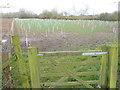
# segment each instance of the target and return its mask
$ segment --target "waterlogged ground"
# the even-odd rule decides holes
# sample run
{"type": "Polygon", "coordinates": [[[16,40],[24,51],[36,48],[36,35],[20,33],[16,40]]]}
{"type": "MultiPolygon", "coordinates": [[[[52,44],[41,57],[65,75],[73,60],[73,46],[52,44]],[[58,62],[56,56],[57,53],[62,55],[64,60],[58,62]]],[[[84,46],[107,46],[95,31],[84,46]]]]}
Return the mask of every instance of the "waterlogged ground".
{"type": "Polygon", "coordinates": [[[30,46],[34,46],[38,47],[40,51],[50,51],[73,50],[88,49],[92,49],[96,48],[102,44],[106,43],[107,42],[112,42],[116,40],[117,38],[117,31],[118,33],[117,26],[117,22],[102,21],[84,20],[54,20],[32,19],[16,19],[15,21],[18,29],[17,32],[21,38],[22,44],[22,46],[25,46],[25,41],[27,41],[27,43],[26,44],[30,46]]]}

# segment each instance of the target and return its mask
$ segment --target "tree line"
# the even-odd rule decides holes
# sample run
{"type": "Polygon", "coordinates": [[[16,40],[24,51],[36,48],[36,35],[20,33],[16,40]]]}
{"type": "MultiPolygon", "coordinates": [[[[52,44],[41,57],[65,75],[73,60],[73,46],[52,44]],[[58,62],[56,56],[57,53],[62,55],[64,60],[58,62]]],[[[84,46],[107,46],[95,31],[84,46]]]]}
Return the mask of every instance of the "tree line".
{"type": "Polygon", "coordinates": [[[2,13],[2,18],[22,18],[20,19],[25,18],[31,18],[46,19],[58,19],[73,20],[102,20],[113,21],[117,21],[118,19],[118,12],[116,11],[112,13],[103,13],[96,15],[87,15],[83,14],[77,15],[71,15],[67,13],[69,12],[65,12],[59,13],[55,10],[50,11],[46,10],[43,11],[43,12],[38,15],[30,11],[24,9],[20,9],[19,12],[6,13],[2,13]]]}

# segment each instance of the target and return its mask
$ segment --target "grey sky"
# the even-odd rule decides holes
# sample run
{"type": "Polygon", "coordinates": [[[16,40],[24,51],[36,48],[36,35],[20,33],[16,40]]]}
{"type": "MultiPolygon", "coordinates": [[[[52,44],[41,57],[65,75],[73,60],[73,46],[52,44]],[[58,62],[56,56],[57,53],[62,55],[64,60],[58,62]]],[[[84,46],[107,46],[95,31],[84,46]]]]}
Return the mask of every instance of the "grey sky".
{"type": "Polygon", "coordinates": [[[77,13],[82,12],[87,8],[88,8],[88,14],[99,14],[103,12],[108,12],[110,13],[115,11],[118,10],[118,1],[120,0],[1,0],[0,2],[0,6],[11,6],[11,8],[1,8],[2,12],[10,12],[19,11],[20,8],[26,8],[24,9],[29,10],[33,12],[38,14],[42,12],[44,10],[50,10],[55,9],[59,11],[59,12],[66,11],[72,14],[73,14],[77,13]]]}

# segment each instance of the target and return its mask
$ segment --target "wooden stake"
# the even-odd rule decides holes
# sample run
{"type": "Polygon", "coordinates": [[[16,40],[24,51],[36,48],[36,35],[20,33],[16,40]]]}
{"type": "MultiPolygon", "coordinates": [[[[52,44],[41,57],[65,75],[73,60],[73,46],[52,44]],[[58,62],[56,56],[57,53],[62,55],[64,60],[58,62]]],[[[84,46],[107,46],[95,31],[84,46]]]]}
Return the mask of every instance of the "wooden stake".
{"type": "MultiPolygon", "coordinates": [[[[25,63],[23,59],[22,51],[20,45],[20,41],[18,37],[19,36],[12,36],[12,42],[14,46],[14,51],[17,57],[17,61],[19,66],[17,67],[19,67],[20,75],[22,82],[23,89],[24,88],[29,88],[30,86],[29,85],[28,78],[25,66],[25,63]]],[[[18,73],[19,73],[19,72],[18,71],[18,73]]]]}
{"type": "Polygon", "coordinates": [[[40,78],[39,71],[39,62],[37,57],[38,51],[39,50],[35,47],[29,47],[28,50],[29,62],[30,74],[31,80],[31,84],[32,88],[40,88],[40,79],[39,76],[40,78]]]}

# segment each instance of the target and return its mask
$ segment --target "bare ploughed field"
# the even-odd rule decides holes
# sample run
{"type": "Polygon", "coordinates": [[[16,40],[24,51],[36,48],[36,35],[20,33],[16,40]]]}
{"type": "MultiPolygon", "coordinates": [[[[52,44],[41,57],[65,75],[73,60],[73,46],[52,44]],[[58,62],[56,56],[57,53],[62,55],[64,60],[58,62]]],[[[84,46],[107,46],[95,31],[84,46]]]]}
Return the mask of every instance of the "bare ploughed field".
{"type": "Polygon", "coordinates": [[[11,25],[12,23],[12,19],[2,19],[2,39],[8,39],[8,38],[10,34],[11,25]]]}
{"type": "Polygon", "coordinates": [[[2,19],[2,24],[1,22],[2,28],[2,48],[3,52],[8,46],[8,43],[10,32],[11,25],[12,21],[12,19],[2,19]],[[3,41],[8,40],[5,42],[3,41]]]}
{"type": "MultiPolygon", "coordinates": [[[[27,39],[28,39],[29,46],[34,46],[38,47],[40,51],[56,51],[69,50],[73,50],[90,49],[94,49],[101,45],[102,44],[106,43],[107,42],[112,42],[114,39],[114,34],[111,29],[110,32],[96,32],[90,35],[84,35],[79,33],[71,32],[64,32],[63,31],[64,35],[60,35],[62,34],[58,32],[50,33],[46,36],[45,33],[36,34],[38,33],[34,34],[36,35],[32,34],[29,34],[27,39]]],[[[2,39],[8,39],[11,34],[11,29],[12,19],[3,19],[2,22],[2,39]]],[[[26,38],[24,33],[23,31],[23,35],[21,32],[20,34],[21,30],[15,23],[14,30],[15,34],[16,34],[20,37],[22,49],[26,51],[27,49],[26,45],[25,44],[26,38]]],[[[5,47],[4,45],[3,48],[5,47]]]]}

